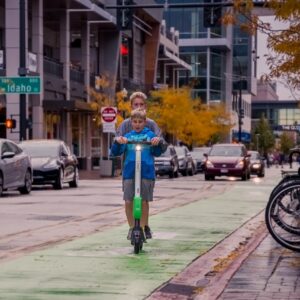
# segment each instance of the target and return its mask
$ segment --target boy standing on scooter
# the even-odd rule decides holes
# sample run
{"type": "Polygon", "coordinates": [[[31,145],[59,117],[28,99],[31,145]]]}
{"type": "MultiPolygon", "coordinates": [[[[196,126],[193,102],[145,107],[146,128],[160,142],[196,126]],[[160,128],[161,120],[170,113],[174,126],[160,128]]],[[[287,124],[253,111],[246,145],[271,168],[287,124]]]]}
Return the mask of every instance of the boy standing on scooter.
{"type": "Polygon", "coordinates": [[[133,130],[121,137],[116,138],[115,142],[112,147],[111,153],[114,157],[124,153],[125,155],[124,167],[122,172],[123,176],[123,198],[125,201],[125,210],[128,223],[130,228],[127,237],[130,241],[134,222],[132,211],[133,211],[134,186],[135,166],[135,145],[127,144],[128,140],[139,141],[151,141],[152,145],[151,146],[143,147],[141,153],[141,196],[143,200],[142,209],[141,225],[144,229],[148,219],[149,211],[149,202],[153,200],[153,194],[155,179],[155,175],[154,156],[160,156],[162,152],[162,145],[152,141],[156,136],[153,131],[146,127],[146,114],[145,110],[139,108],[131,111],[131,124],[133,130]],[[121,145],[118,140],[121,138],[122,142],[121,145]]]}

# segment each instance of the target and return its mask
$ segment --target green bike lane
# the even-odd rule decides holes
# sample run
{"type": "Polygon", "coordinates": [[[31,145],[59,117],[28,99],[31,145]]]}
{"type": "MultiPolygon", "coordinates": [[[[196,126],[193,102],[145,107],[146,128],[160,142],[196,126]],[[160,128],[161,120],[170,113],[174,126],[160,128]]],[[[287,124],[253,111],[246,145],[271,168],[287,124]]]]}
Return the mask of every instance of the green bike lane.
{"type": "Polygon", "coordinates": [[[238,182],[224,193],[220,195],[205,199],[200,199],[193,203],[151,216],[151,226],[154,232],[154,238],[144,245],[144,251],[138,255],[133,254],[133,248],[125,238],[128,230],[127,225],[119,226],[44,250],[35,252],[11,261],[1,262],[0,275],[0,299],[20,299],[24,300],[47,299],[143,299],[159,286],[181,271],[198,256],[206,252],[218,242],[259,212],[264,209],[268,196],[274,185],[273,179],[264,181],[258,185],[253,182],[238,182]]]}

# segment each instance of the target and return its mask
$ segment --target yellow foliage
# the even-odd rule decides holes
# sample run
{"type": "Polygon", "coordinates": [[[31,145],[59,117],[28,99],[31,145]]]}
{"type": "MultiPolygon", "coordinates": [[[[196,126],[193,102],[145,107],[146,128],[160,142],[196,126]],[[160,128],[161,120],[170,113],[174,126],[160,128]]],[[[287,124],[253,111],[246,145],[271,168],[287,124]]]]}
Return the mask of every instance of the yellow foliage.
{"type": "Polygon", "coordinates": [[[209,107],[201,103],[200,99],[191,99],[191,89],[185,86],[184,88],[174,89],[164,89],[151,92],[152,101],[148,104],[147,115],[156,121],[163,132],[173,135],[179,140],[189,145],[201,145],[207,143],[214,134],[228,134],[231,125],[229,116],[226,114],[223,106],[217,105],[209,107]],[[223,124],[219,124],[222,119],[223,124]],[[225,123],[230,124],[230,125],[225,125],[225,123]]]}
{"type": "Polygon", "coordinates": [[[223,18],[224,24],[237,24],[238,16],[242,14],[245,18],[245,21],[239,26],[244,30],[250,34],[254,34],[258,30],[263,33],[268,37],[268,42],[267,46],[270,50],[267,59],[267,65],[269,66],[270,72],[265,78],[271,80],[278,78],[282,80],[290,87],[291,91],[300,88],[300,57],[299,53],[300,43],[300,2],[295,0],[272,0],[266,1],[266,5],[273,13],[276,19],[282,23],[282,29],[280,30],[272,28],[272,24],[264,22],[253,14],[254,5],[252,0],[233,0],[233,8],[231,12],[226,13],[225,17],[223,18]]]}

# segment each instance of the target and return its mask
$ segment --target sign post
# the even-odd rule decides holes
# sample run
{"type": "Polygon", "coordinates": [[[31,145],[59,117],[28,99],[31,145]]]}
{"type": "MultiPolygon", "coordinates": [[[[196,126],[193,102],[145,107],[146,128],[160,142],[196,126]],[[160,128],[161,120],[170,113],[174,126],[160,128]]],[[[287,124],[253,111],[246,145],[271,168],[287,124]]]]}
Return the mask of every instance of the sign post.
{"type": "Polygon", "coordinates": [[[110,139],[110,133],[114,133],[115,131],[115,125],[117,118],[117,108],[115,107],[102,107],[101,110],[101,117],[102,123],[103,133],[107,133],[107,161],[103,160],[101,156],[101,164],[100,168],[101,172],[101,175],[111,175],[113,178],[113,172],[114,174],[113,167],[113,161],[109,159],[110,139]]]}

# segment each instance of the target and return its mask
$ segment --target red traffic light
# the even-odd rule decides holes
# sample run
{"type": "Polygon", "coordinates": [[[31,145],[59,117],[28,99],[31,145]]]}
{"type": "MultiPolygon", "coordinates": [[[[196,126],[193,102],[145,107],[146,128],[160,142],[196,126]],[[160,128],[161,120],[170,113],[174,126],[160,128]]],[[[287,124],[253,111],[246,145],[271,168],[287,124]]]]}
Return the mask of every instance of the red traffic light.
{"type": "Polygon", "coordinates": [[[5,124],[6,128],[11,129],[17,128],[16,127],[16,120],[14,119],[6,119],[5,124]]]}

